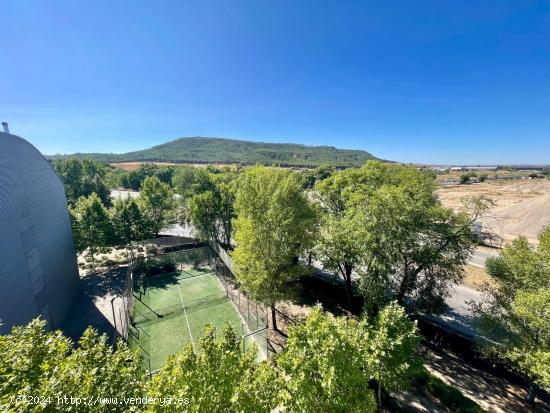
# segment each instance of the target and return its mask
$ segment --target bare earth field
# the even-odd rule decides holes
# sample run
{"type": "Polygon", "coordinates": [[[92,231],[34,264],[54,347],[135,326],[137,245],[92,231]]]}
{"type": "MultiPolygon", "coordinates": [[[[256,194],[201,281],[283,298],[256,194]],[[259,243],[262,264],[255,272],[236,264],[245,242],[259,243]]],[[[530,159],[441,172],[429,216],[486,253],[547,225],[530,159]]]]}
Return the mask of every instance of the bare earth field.
{"type": "Polygon", "coordinates": [[[162,166],[173,165],[180,165],[180,166],[184,165],[196,167],[201,168],[205,168],[211,165],[216,167],[231,166],[231,164],[202,163],[195,163],[197,164],[189,163],[184,163],[162,162],[124,162],[120,163],[113,163],[111,164],[113,167],[122,169],[130,172],[138,169],[140,165],[145,164],[153,164],[162,166]]]}
{"type": "Polygon", "coordinates": [[[465,185],[442,186],[438,191],[442,203],[447,207],[458,209],[463,198],[483,195],[495,201],[495,206],[488,211],[483,221],[487,227],[503,237],[505,241],[509,241],[521,235],[525,236],[531,241],[535,241],[538,233],[543,227],[550,224],[550,179],[524,179],[513,181],[489,181],[465,185]]]}

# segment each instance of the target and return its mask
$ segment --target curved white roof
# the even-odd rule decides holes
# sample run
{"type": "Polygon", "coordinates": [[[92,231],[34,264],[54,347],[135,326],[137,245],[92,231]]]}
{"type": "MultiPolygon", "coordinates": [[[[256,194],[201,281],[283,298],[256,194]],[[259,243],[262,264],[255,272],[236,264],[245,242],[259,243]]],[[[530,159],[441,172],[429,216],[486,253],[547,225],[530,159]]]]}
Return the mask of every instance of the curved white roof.
{"type": "Polygon", "coordinates": [[[79,293],[79,280],[74,247],[63,185],[47,161],[37,149],[25,140],[12,134],[0,132],[0,319],[2,323],[0,332],[5,333],[14,325],[23,324],[40,315],[53,327],[59,327],[71,310],[79,293]]]}

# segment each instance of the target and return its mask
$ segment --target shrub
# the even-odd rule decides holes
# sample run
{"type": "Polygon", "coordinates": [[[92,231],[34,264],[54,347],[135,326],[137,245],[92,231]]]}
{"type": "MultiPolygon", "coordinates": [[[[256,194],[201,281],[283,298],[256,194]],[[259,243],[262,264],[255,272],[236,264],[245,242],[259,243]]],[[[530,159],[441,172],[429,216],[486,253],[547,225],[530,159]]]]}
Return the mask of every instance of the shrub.
{"type": "Polygon", "coordinates": [[[165,259],[161,260],[156,260],[152,259],[147,261],[143,259],[138,259],[134,265],[134,272],[143,274],[146,276],[150,276],[159,274],[172,272],[176,270],[176,265],[172,262],[165,259]]]}

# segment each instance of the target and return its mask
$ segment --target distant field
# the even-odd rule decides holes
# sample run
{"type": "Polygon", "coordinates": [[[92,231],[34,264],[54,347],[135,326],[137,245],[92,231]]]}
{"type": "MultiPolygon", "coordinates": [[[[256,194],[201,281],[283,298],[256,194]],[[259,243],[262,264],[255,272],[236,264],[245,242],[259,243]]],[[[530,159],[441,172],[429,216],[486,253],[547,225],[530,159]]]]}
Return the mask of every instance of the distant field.
{"type": "Polygon", "coordinates": [[[485,224],[498,234],[508,241],[523,235],[534,242],[538,233],[543,227],[550,224],[550,179],[521,179],[508,181],[489,181],[467,185],[459,185],[443,186],[437,191],[444,205],[454,209],[458,209],[463,198],[474,196],[484,195],[494,200],[496,205],[486,214],[485,224]]]}
{"type": "Polygon", "coordinates": [[[133,171],[139,168],[140,165],[144,164],[167,165],[185,165],[202,168],[205,168],[211,165],[214,166],[224,167],[231,166],[228,164],[214,164],[216,163],[208,164],[203,163],[199,164],[187,164],[168,162],[123,162],[119,163],[111,163],[112,166],[128,171],[133,171]]]}

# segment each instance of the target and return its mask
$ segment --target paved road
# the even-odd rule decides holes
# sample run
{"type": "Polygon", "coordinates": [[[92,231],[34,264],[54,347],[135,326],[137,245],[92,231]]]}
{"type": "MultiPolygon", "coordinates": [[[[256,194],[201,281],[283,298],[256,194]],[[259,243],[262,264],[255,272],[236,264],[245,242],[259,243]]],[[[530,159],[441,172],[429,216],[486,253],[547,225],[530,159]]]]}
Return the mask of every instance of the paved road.
{"type": "Polygon", "coordinates": [[[496,251],[489,250],[477,248],[474,252],[472,256],[469,260],[468,263],[471,265],[483,268],[485,267],[485,263],[486,259],[490,257],[494,257],[498,255],[498,252],[496,251]]]}

